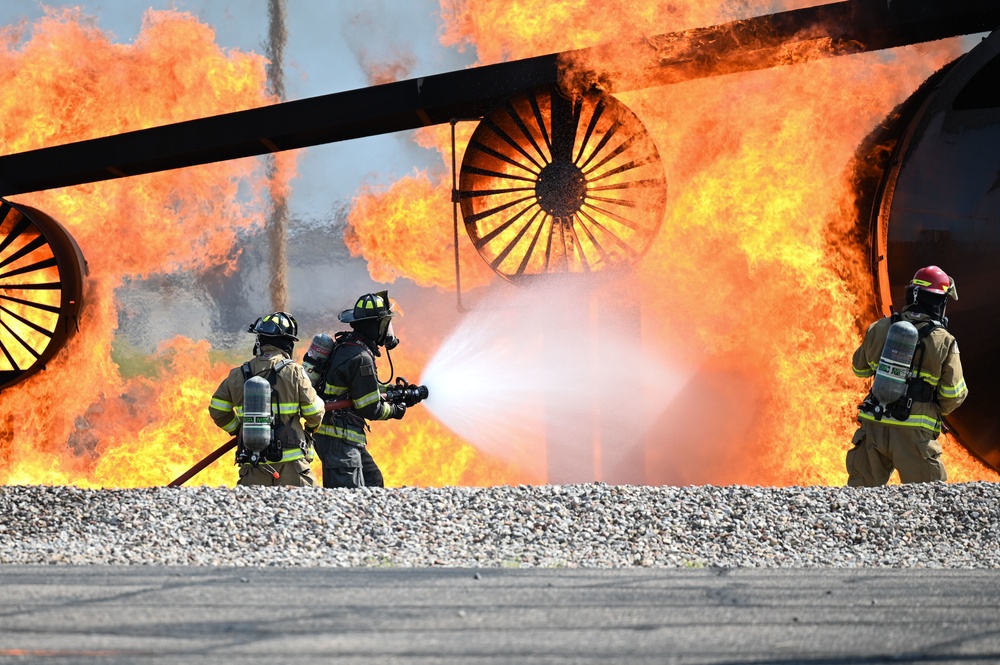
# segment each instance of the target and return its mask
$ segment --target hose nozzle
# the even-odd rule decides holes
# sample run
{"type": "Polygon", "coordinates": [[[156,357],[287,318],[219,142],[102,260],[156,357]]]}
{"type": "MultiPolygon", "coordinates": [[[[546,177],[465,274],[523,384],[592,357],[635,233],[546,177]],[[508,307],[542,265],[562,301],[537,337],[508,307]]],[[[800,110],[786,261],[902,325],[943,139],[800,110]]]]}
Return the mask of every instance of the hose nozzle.
{"type": "Polygon", "coordinates": [[[413,406],[425,399],[429,397],[429,391],[427,387],[423,385],[412,384],[408,382],[402,377],[397,377],[395,387],[388,389],[385,395],[385,399],[392,403],[401,403],[408,407],[413,406]]]}

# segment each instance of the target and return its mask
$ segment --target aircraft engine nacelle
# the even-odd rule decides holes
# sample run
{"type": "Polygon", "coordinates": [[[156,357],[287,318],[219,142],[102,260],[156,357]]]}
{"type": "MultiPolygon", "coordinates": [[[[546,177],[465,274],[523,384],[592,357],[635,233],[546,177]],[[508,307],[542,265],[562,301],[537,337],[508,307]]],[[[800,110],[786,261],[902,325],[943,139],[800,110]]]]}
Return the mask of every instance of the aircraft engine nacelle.
{"type": "Polygon", "coordinates": [[[859,157],[875,167],[873,176],[861,180],[859,204],[862,222],[870,223],[872,276],[878,314],[886,315],[902,307],[905,287],[919,267],[937,264],[956,280],[961,298],[948,304],[949,328],[956,336],[970,393],[966,403],[946,420],[962,444],[994,468],[1000,469],[1000,419],[993,399],[1000,394],[992,379],[1000,372],[1000,337],[995,333],[1000,322],[1000,148],[1000,31],[996,31],[965,55],[943,68],[919,88],[866,142],[859,157]],[[895,144],[891,152],[877,147],[895,144]]]}

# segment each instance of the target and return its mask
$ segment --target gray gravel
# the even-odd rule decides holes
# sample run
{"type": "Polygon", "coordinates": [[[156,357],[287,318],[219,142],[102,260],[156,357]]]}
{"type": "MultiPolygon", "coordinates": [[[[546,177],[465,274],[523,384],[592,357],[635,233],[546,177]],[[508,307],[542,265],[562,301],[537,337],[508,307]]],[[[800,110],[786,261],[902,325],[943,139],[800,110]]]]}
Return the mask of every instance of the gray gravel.
{"type": "Polygon", "coordinates": [[[1000,484],[976,482],[956,484],[939,483],[860,489],[837,487],[768,488],[739,486],[648,487],[595,484],[579,485],[328,490],[320,488],[156,488],[121,490],[88,490],[71,487],[0,486],[0,564],[138,564],[236,566],[309,566],[590,567],[781,567],[1000,568],[1000,484]]]}

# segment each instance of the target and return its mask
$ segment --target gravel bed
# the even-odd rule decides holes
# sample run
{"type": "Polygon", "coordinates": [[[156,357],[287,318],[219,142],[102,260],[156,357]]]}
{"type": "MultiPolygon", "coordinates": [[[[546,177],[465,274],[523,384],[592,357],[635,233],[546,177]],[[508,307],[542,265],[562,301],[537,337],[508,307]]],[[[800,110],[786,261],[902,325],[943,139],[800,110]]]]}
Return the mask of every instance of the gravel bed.
{"type": "Polygon", "coordinates": [[[706,486],[673,487],[617,486],[603,484],[332,490],[317,488],[215,488],[203,487],[89,490],[72,487],[0,486],[0,564],[280,566],[517,567],[781,567],[1000,568],[1000,483],[975,482],[954,484],[934,483],[874,488],[706,486]]]}

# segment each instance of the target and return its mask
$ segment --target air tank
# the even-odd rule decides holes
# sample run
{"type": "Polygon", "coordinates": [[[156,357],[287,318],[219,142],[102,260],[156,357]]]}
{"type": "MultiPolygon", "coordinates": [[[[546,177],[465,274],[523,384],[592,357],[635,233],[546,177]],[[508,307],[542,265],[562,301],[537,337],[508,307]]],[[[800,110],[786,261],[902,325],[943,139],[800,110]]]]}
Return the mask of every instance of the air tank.
{"type": "Polygon", "coordinates": [[[887,315],[902,308],[906,285],[918,268],[935,264],[952,276],[961,290],[961,300],[948,303],[948,328],[957,338],[969,394],[964,404],[945,419],[953,434],[968,450],[992,467],[1000,471],[1000,419],[996,406],[1000,391],[994,378],[1000,371],[1000,339],[995,332],[1000,324],[1000,159],[1000,31],[995,31],[964,55],[931,77],[870,136],[858,154],[872,176],[859,175],[859,221],[868,225],[871,242],[870,266],[876,305],[871,317],[887,315]]]}
{"type": "Polygon", "coordinates": [[[244,404],[242,430],[243,445],[252,453],[261,453],[267,448],[271,441],[272,423],[271,400],[271,386],[266,379],[256,376],[247,379],[244,385],[244,404]]]}
{"type": "Polygon", "coordinates": [[[328,335],[324,333],[316,334],[303,358],[302,364],[307,377],[314,387],[318,387],[323,378],[322,373],[334,345],[333,339],[328,335]]]}
{"type": "Polygon", "coordinates": [[[905,396],[907,392],[911,365],[918,340],[918,332],[913,324],[907,321],[897,321],[890,326],[881,354],[872,387],[872,394],[881,405],[889,405],[905,396]]]}

